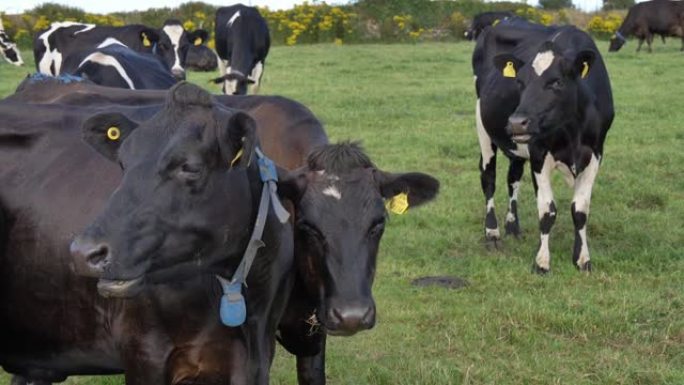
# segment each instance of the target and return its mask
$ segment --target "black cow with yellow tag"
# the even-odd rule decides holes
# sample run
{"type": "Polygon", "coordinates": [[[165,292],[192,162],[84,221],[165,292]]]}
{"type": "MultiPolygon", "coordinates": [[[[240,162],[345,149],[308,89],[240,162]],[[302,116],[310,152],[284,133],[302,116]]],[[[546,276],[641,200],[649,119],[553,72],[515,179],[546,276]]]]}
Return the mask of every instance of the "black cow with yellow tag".
{"type": "Polygon", "coordinates": [[[579,270],[591,270],[587,239],[587,222],[592,188],[603,154],[603,143],[614,116],[611,87],[606,68],[593,40],[584,32],[572,26],[548,27],[512,18],[484,31],[477,43],[473,56],[473,68],[476,79],[476,122],[481,154],[480,166],[482,188],[486,199],[485,236],[488,245],[497,247],[501,237],[494,209],[496,154],[499,148],[511,160],[507,178],[509,198],[508,212],[505,218],[506,233],[517,237],[521,233],[516,205],[525,161],[530,160],[539,214],[541,238],[533,269],[537,272],[546,273],[550,268],[549,234],[556,217],[556,206],[554,202],[550,177],[554,169],[561,170],[575,190],[570,208],[575,228],[573,262],[579,270]]]}

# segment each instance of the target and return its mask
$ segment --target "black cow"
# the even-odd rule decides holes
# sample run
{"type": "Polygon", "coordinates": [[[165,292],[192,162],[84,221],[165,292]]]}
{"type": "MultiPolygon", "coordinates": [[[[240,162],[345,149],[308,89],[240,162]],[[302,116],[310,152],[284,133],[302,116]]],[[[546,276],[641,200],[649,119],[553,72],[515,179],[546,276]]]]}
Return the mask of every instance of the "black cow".
{"type": "Polygon", "coordinates": [[[167,89],[172,87],[177,81],[167,66],[156,55],[137,52],[115,40],[111,39],[98,48],[75,52],[66,57],[60,72],[64,73],[82,77],[100,85],[112,87],[135,89],[167,89]]]}
{"type": "Polygon", "coordinates": [[[9,36],[5,31],[1,19],[0,21],[0,50],[2,54],[6,61],[14,65],[19,66],[24,64],[19,50],[16,44],[9,36]]]}
{"type": "Polygon", "coordinates": [[[135,51],[145,53],[152,53],[160,56],[178,79],[183,79],[185,75],[183,66],[187,49],[196,35],[206,36],[206,31],[185,32],[179,21],[173,20],[167,20],[160,31],[143,25],[130,25],[119,27],[99,26],[73,22],[55,22],[48,28],[38,32],[34,39],[34,56],[37,70],[42,73],[55,76],[62,73],[61,68],[66,57],[76,52],[99,47],[108,40],[115,39],[135,51]]]}
{"type": "Polygon", "coordinates": [[[188,50],[186,58],[186,68],[197,71],[207,72],[210,71],[214,71],[218,66],[218,58],[216,53],[210,48],[205,45],[201,44],[191,46],[188,50]]]}
{"type": "Polygon", "coordinates": [[[511,12],[501,11],[496,11],[494,12],[485,12],[477,14],[473,19],[469,27],[464,34],[465,38],[468,40],[476,40],[477,38],[484,29],[489,26],[498,24],[500,21],[505,20],[515,15],[511,12]]]}
{"type": "Polygon", "coordinates": [[[270,36],[267,23],[256,8],[239,4],[231,6],[219,8],[216,13],[215,30],[216,50],[222,62],[220,63],[221,77],[214,80],[215,83],[223,83],[222,91],[227,94],[247,94],[247,84],[254,84],[258,89],[262,77],[266,58],[270,47],[270,36]]]}
{"type": "Polygon", "coordinates": [[[574,190],[571,211],[575,228],[574,263],[580,270],[591,270],[591,265],[587,243],[587,222],[592,188],[603,154],[603,144],[614,115],[610,82],[604,63],[592,39],[584,32],[572,27],[547,27],[519,21],[501,23],[485,31],[477,43],[473,57],[477,97],[476,112],[477,130],[482,154],[480,160],[481,182],[486,201],[485,234],[488,243],[496,245],[500,238],[494,207],[496,156],[497,149],[501,149],[510,160],[508,176],[509,207],[505,222],[506,233],[516,236],[520,234],[517,206],[517,200],[525,159],[530,160],[540,222],[541,240],[533,268],[542,273],[550,270],[549,234],[556,217],[556,209],[551,188],[550,174],[556,167],[563,171],[574,190]]]}
{"type": "Polygon", "coordinates": [[[681,50],[684,51],[684,2],[680,1],[662,0],[652,0],[636,4],[630,8],[627,15],[622,24],[616,32],[611,38],[610,42],[609,51],[613,52],[618,51],[625,43],[628,36],[636,36],[639,40],[636,52],[639,52],[644,41],[647,41],[648,51],[652,52],[652,43],[654,35],[659,34],[662,38],[664,43],[665,36],[681,37],[682,41],[682,45],[681,50]]]}

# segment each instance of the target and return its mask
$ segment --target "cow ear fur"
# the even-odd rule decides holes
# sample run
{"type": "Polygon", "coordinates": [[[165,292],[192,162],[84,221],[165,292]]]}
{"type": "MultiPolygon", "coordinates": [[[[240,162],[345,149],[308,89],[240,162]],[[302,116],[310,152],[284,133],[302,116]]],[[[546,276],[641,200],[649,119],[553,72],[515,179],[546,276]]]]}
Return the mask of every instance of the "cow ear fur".
{"type": "Polygon", "coordinates": [[[504,53],[496,56],[492,59],[495,67],[506,77],[515,77],[517,73],[524,64],[525,63],[513,55],[508,53],[504,53]],[[513,71],[512,76],[507,76],[510,70],[508,66],[512,66],[513,71]]]}
{"type": "Polygon", "coordinates": [[[407,194],[409,207],[415,207],[427,202],[435,198],[439,190],[439,181],[431,176],[423,173],[414,172],[408,173],[391,173],[375,170],[374,176],[380,190],[382,196],[388,200],[402,193],[407,194]]]}
{"type": "Polygon", "coordinates": [[[102,113],[89,118],[82,124],[82,139],[98,152],[106,158],[112,161],[117,161],[118,157],[118,150],[123,142],[138,125],[137,123],[129,119],[124,115],[120,113],[102,113]]]}
{"type": "Polygon", "coordinates": [[[256,123],[252,117],[245,112],[237,111],[228,120],[226,126],[221,128],[218,133],[219,147],[221,152],[222,162],[230,167],[247,167],[251,162],[256,146],[256,123]]]}

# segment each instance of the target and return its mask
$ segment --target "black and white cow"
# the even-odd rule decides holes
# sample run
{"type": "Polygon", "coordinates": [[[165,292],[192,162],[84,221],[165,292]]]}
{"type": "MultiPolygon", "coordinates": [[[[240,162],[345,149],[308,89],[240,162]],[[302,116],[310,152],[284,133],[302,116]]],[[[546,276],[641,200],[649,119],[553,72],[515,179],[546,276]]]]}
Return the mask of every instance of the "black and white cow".
{"type": "Polygon", "coordinates": [[[14,65],[19,66],[24,64],[19,50],[15,42],[13,42],[9,36],[5,31],[1,18],[0,20],[0,50],[5,60],[14,65]]]}
{"type": "Polygon", "coordinates": [[[218,56],[212,49],[203,44],[193,45],[188,49],[186,59],[186,68],[191,70],[207,72],[216,70],[218,66],[218,56]]]}
{"type": "Polygon", "coordinates": [[[183,66],[188,46],[197,32],[187,33],[178,21],[168,20],[160,30],[142,25],[128,25],[120,27],[99,26],[74,22],[53,22],[50,27],[37,33],[34,40],[34,56],[38,72],[54,76],[62,73],[61,69],[64,59],[72,53],[86,49],[98,47],[108,39],[116,39],[134,51],[156,54],[161,57],[178,79],[182,79],[186,76],[183,66]]]}
{"type": "Polygon", "coordinates": [[[105,86],[132,89],[169,89],[178,81],[163,61],[156,55],[134,51],[115,39],[110,38],[96,48],[75,52],[66,57],[61,70],[62,74],[68,74],[78,76],[89,80],[97,84],[105,86]]]}
{"type": "Polygon", "coordinates": [[[215,29],[216,51],[222,60],[220,64],[221,77],[214,80],[215,83],[223,83],[223,92],[227,94],[247,94],[247,84],[254,84],[258,90],[264,68],[265,62],[270,46],[270,36],[267,23],[256,8],[239,4],[231,6],[219,8],[216,13],[215,29]]]}
{"type": "Polygon", "coordinates": [[[498,24],[501,21],[515,16],[512,12],[502,11],[495,11],[493,12],[483,12],[476,15],[474,17],[469,28],[465,31],[464,36],[467,40],[476,40],[477,38],[484,29],[489,26],[498,24]]]}
{"type": "Polygon", "coordinates": [[[584,32],[574,27],[546,27],[517,20],[509,23],[504,21],[484,31],[477,43],[473,57],[473,67],[476,78],[476,123],[481,152],[480,166],[482,187],[486,201],[485,236],[489,245],[497,245],[501,238],[494,209],[496,154],[499,148],[510,160],[508,179],[509,206],[505,221],[506,233],[516,236],[520,234],[517,206],[518,194],[525,161],[530,159],[537,202],[541,239],[534,265],[535,272],[546,273],[550,268],[549,235],[557,213],[551,186],[551,172],[557,168],[563,172],[574,189],[571,210],[575,231],[573,262],[581,270],[589,271],[591,267],[587,239],[587,224],[592,188],[602,159],[604,141],[614,116],[611,87],[606,68],[593,40],[584,32]]]}

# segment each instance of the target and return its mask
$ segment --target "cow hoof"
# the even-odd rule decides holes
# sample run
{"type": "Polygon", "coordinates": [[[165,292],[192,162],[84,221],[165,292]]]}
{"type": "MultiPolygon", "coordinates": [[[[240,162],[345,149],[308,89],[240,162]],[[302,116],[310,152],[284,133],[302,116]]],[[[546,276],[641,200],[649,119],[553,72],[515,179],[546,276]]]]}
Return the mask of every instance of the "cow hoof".
{"type": "Polygon", "coordinates": [[[512,222],[507,222],[505,225],[505,234],[508,236],[512,236],[516,238],[516,239],[520,239],[521,237],[521,231],[519,226],[518,223],[512,222]]]}
{"type": "Polygon", "coordinates": [[[545,275],[547,275],[550,271],[549,269],[543,268],[534,263],[532,269],[532,273],[544,276],[545,275]]]}
{"type": "Polygon", "coordinates": [[[485,240],[485,246],[488,251],[499,251],[503,249],[503,244],[500,238],[490,238],[485,240]]]}
{"type": "Polygon", "coordinates": [[[578,268],[580,271],[590,273],[592,270],[591,261],[587,261],[584,265],[580,266],[578,266],[578,268]]]}

